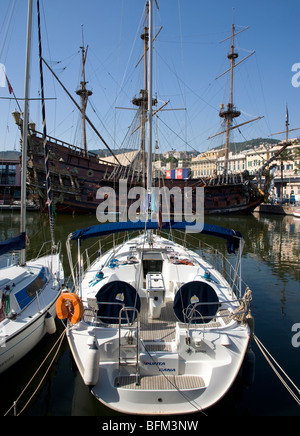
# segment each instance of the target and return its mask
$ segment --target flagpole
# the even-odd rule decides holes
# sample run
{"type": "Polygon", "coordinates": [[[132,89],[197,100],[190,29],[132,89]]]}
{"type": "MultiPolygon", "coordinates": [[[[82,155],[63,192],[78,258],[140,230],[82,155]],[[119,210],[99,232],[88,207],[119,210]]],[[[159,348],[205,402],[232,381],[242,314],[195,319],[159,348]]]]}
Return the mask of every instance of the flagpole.
{"type": "Polygon", "coordinates": [[[288,141],[288,136],[289,118],[288,107],[286,104],[286,141],[288,141]]]}

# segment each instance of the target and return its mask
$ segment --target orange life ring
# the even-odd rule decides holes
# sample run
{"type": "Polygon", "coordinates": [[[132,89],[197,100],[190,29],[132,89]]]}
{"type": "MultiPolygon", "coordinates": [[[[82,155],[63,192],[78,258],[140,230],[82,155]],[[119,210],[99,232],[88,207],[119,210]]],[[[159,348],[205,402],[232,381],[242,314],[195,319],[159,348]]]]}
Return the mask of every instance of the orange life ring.
{"type": "Polygon", "coordinates": [[[73,324],[80,322],[83,317],[84,309],[82,301],[78,295],[73,293],[66,292],[62,292],[57,301],[56,306],[57,317],[60,319],[67,319],[73,324]]]}

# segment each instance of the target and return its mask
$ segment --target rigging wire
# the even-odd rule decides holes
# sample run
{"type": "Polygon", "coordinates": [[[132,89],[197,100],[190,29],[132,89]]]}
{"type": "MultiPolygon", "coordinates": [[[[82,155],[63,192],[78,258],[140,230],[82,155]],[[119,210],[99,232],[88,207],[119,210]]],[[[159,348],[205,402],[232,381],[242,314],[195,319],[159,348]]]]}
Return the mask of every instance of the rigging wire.
{"type": "MultiPolygon", "coordinates": [[[[47,46],[48,51],[50,59],[52,58],[50,49],[50,45],[48,33],[47,24],[47,20],[45,15],[44,2],[42,2],[41,9],[41,11],[43,15],[43,30],[45,31],[47,46]]],[[[54,136],[57,136],[55,135],[57,112],[57,102],[56,83],[54,78],[51,74],[51,78],[53,86],[53,90],[55,99],[54,108],[54,136]]]]}
{"type": "MultiPolygon", "coordinates": [[[[124,72],[122,81],[121,82],[120,89],[123,90],[125,82],[125,80],[129,67],[130,63],[134,50],[134,46],[138,38],[138,37],[140,30],[142,21],[143,23],[144,15],[144,10],[143,12],[139,23],[132,47],[130,53],[128,57],[128,61],[124,72]]],[[[129,73],[128,75],[128,79],[127,79],[129,82],[130,77],[129,73]]],[[[120,96],[120,91],[119,94],[120,96]]],[[[117,103],[117,98],[116,101],[117,103]]]]}
{"type": "Polygon", "coordinates": [[[197,150],[190,144],[178,134],[170,127],[156,114],[156,116],[166,127],[180,139],[183,143],[187,145],[194,151],[198,153],[198,150],[197,150]]]}
{"type": "MultiPolygon", "coordinates": [[[[185,64],[183,54],[183,41],[182,28],[181,13],[180,4],[180,0],[178,0],[178,7],[179,23],[180,37],[181,57],[182,61],[183,79],[183,84],[184,82],[183,91],[184,89],[183,96],[184,105],[186,108],[187,104],[187,100],[185,82],[186,82],[185,77],[185,70],[184,66],[185,64]]],[[[187,112],[185,112],[185,141],[187,141],[187,112]]]]}
{"type": "MultiPolygon", "coordinates": [[[[119,41],[118,48],[119,46],[118,55],[118,64],[117,71],[119,71],[121,62],[121,45],[123,29],[124,15],[125,6],[124,4],[124,0],[122,0],[122,9],[120,26],[119,41]]],[[[113,141],[114,145],[116,145],[117,131],[117,113],[115,109],[114,114],[114,124],[113,137],[113,141]]],[[[116,80],[115,97],[115,101],[117,101],[118,95],[118,84],[116,80]]]]}
{"type": "Polygon", "coordinates": [[[205,104],[213,109],[218,112],[218,108],[217,108],[211,104],[203,98],[196,92],[187,84],[184,81],[175,71],[171,70],[170,66],[166,63],[165,59],[158,53],[158,57],[159,56],[161,60],[173,74],[175,74],[179,82],[183,83],[186,88],[190,91],[205,104]]]}
{"type": "Polygon", "coordinates": [[[55,236],[53,208],[52,195],[51,188],[49,160],[49,153],[47,141],[46,115],[45,107],[44,90],[44,83],[42,63],[42,54],[41,31],[40,8],[40,4],[39,0],[37,0],[38,26],[39,49],[40,67],[40,84],[41,88],[42,108],[43,137],[44,158],[45,164],[46,179],[47,201],[49,216],[50,231],[51,233],[52,249],[55,245],[55,236]]]}
{"type": "Polygon", "coordinates": [[[3,41],[1,46],[0,49],[0,58],[3,62],[2,53],[3,55],[4,46],[5,46],[8,35],[9,29],[11,25],[14,12],[16,4],[16,0],[13,0],[13,4],[12,4],[10,13],[8,19],[6,19],[8,15],[8,10],[10,9],[7,9],[7,12],[4,18],[3,25],[2,23],[0,34],[1,32],[5,22],[7,23],[6,27],[4,31],[3,41]]]}
{"type": "Polygon", "coordinates": [[[258,74],[260,87],[261,89],[261,93],[263,100],[264,105],[264,109],[265,117],[264,117],[268,131],[269,131],[269,137],[271,134],[272,130],[270,124],[269,116],[267,108],[266,98],[263,85],[261,72],[260,72],[258,60],[256,55],[255,58],[258,74]]]}

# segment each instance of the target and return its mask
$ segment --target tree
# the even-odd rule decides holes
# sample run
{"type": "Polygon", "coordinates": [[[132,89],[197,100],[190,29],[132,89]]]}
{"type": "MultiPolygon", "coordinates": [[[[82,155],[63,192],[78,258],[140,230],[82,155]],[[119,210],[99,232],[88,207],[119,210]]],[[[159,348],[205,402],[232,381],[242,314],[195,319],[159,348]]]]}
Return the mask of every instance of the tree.
{"type": "Polygon", "coordinates": [[[283,176],[284,162],[291,161],[293,160],[293,152],[289,150],[285,149],[280,155],[279,157],[281,164],[281,202],[283,199],[283,176]]]}
{"type": "Polygon", "coordinates": [[[293,159],[295,163],[295,166],[298,168],[296,169],[295,170],[295,174],[299,173],[298,172],[299,167],[300,168],[300,147],[296,148],[295,148],[293,152],[293,159]],[[299,161],[297,164],[296,161],[297,160],[299,161]]]}

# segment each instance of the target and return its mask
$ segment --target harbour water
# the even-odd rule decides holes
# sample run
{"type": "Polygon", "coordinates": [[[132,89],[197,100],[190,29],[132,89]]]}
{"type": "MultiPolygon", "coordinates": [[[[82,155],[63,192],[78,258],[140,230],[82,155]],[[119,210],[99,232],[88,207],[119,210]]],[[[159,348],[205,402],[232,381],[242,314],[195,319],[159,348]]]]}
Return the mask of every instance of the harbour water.
{"type": "MultiPolygon", "coordinates": [[[[232,228],[241,232],[245,241],[243,260],[243,278],[253,292],[252,313],[255,319],[255,334],[296,385],[300,387],[300,339],[295,335],[300,329],[300,219],[289,216],[253,214],[249,216],[226,217],[222,216],[206,218],[206,222],[232,228]]],[[[116,413],[99,404],[83,383],[69,350],[66,338],[64,338],[62,345],[43,381],[27,406],[21,414],[29,416],[94,416],[115,417],[116,413]]],[[[252,346],[256,359],[254,384],[246,386],[240,375],[231,389],[219,403],[204,412],[209,416],[300,416],[300,407],[280,381],[254,341],[252,346]]],[[[51,353],[23,395],[21,394],[35,372],[58,339],[63,330],[62,322],[57,319],[57,333],[53,336],[48,336],[31,352],[21,361],[0,377],[1,395],[0,407],[2,416],[9,410],[16,400],[15,414],[20,413],[34,392],[48,368],[57,348],[51,353]]],[[[68,234],[77,229],[98,223],[94,216],[68,216],[60,215],[55,218],[56,239],[61,240],[63,247],[65,275],[69,276],[69,269],[65,247],[65,242],[68,234]]],[[[42,242],[49,240],[48,218],[36,212],[27,213],[27,225],[30,244],[27,250],[28,259],[37,253],[42,242]]],[[[16,235],[19,228],[19,216],[17,212],[1,212],[0,217],[0,240],[16,235]]],[[[223,251],[220,241],[206,237],[205,241],[223,251]]],[[[202,418],[202,414],[198,413],[193,419],[202,418]]],[[[8,414],[13,415],[13,408],[8,414]]]]}

